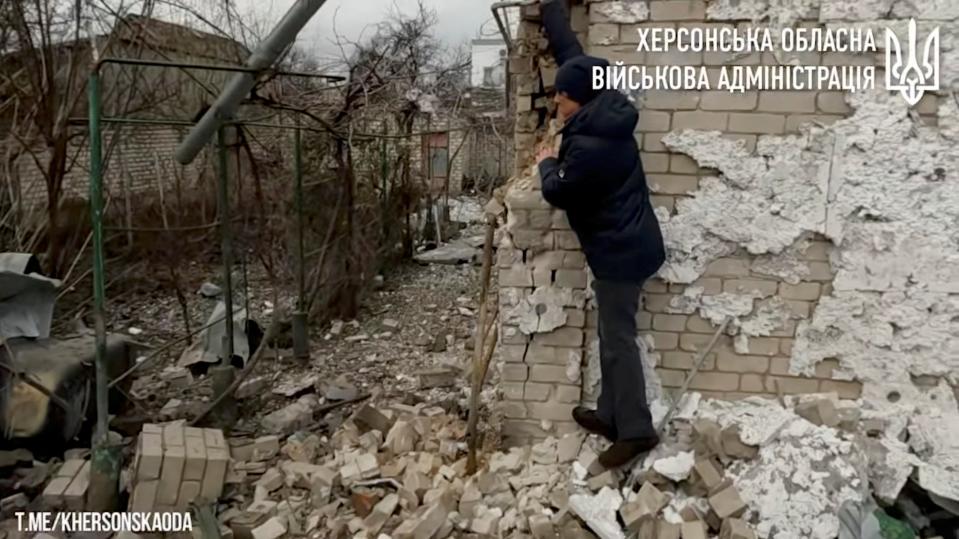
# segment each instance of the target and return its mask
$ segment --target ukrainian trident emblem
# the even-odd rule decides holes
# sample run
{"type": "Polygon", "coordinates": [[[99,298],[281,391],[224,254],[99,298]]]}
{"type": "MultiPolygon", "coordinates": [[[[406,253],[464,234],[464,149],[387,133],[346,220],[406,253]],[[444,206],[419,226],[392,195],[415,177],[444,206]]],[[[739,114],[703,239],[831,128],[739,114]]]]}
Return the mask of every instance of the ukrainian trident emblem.
{"type": "Polygon", "coordinates": [[[922,98],[926,91],[938,91],[940,87],[940,33],[938,28],[932,31],[926,39],[921,60],[917,57],[918,47],[916,20],[912,19],[909,23],[908,57],[904,60],[899,37],[890,28],[886,29],[886,79],[887,89],[891,91],[899,91],[910,106],[915,106],[922,98]]]}

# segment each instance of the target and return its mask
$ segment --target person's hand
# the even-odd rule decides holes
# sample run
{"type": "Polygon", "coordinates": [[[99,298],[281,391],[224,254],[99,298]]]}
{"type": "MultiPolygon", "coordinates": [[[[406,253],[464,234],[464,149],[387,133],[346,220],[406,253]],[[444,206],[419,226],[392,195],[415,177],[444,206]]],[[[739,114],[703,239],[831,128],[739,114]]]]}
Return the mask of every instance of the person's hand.
{"type": "Polygon", "coordinates": [[[539,150],[536,159],[537,165],[543,161],[548,158],[553,158],[557,157],[556,151],[552,148],[547,147],[539,150]]]}

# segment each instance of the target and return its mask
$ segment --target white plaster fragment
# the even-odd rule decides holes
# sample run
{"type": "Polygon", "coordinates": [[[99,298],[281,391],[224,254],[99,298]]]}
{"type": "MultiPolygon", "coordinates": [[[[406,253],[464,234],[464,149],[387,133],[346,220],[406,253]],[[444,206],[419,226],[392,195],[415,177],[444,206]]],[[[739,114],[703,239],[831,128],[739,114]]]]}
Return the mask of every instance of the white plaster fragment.
{"type": "Polygon", "coordinates": [[[693,452],[681,452],[673,456],[660,459],[654,462],[652,466],[655,471],[675,482],[683,481],[688,478],[695,463],[695,457],[693,452]]]}
{"type": "Polygon", "coordinates": [[[810,274],[809,265],[801,258],[801,253],[805,251],[807,243],[803,242],[798,242],[777,255],[761,255],[756,257],[751,264],[751,271],[757,274],[776,277],[790,284],[797,284],[810,274]]]}
{"type": "Polygon", "coordinates": [[[869,479],[874,495],[881,501],[888,504],[893,504],[912,473],[915,466],[921,464],[918,458],[910,454],[908,446],[897,439],[885,437],[878,439],[865,439],[864,441],[869,461],[869,479]]]}
{"type": "Polygon", "coordinates": [[[838,508],[846,501],[861,502],[868,497],[866,475],[866,459],[856,445],[838,435],[836,430],[816,426],[806,421],[791,420],[776,440],[761,447],[758,459],[745,462],[730,472],[743,499],[756,514],[758,521],[756,531],[760,537],[772,539],[834,539],[839,533],[838,508]]]}
{"type": "Polygon", "coordinates": [[[716,421],[723,428],[738,426],[741,439],[745,444],[756,446],[762,446],[772,441],[786,425],[797,417],[793,412],[782,407],[778,402],[758,397],[752,397],[735,402],[711,400],[704,401],[699,407],[699,418],[716,421]]]}
{"type": "Polygon", "coordinates": [[[708,3],[707,18],[711,20],[740,20],[767,21],[780,26],[790,25],[799,20],[804,19],[815,18],[821,0],[714,0],[708,3]]]}
{"type": "Polygon", "coordinates": [[[601,539],[626,539],[617,521],[616,514],[624,500],[618,491],[605,486],[597,495],[577,494],[570,495],[568,506],[571,511],[582,519],[593,532],[601,539]]]}
{"type": "Polygon", "coordinates": [[[696,312],[703,318],[718,326],[728,317],[733,318],[728,330],[731,334],[739,333],[736,342],[736,352],[749,354],[748,337],[768,336],[774,332],[784,328],[793,315],[785,301],[778,297],[774,297],[756,302],[764,295],[758,291],[753,291],[749,294],[720,293],[716,295],[703,296],[704,288],[692,286],[685,289],[682,294],[671,299],[667,312],[685,314],[692,314],[696,312]]]}
{"type": "Polygon", "coordinates": [[[880,19],[892,11],[892,7],[896,0],[823,0],[819,20],[826,21],[840,20],[845,21],[868,21],[880,19]]]}
{"type": "Polygon", "coordinates": [[[927,20],[952,20],[959,19],[959,4],[952,0],[899,0],[894,5],[892,12],[894,17],[903,19],[912,18],[917,18],[927,20]]]}
{"type": "Polygon", "coordinates": [[[610,22],[620,24],[635,24],[648,20],[650,12],[646,2],[639,0],[618,0],[605,2],[595,3],[590,6],[590,10],[597,16],[605,22],[610,22]]]}

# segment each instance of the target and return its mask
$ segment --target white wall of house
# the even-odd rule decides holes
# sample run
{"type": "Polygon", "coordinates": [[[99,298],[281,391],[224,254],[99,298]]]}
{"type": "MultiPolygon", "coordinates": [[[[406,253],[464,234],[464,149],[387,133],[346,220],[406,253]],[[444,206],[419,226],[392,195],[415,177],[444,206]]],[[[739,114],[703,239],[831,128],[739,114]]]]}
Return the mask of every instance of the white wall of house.
{"type": "Polygon", "coordinates": [[[472,66],[470,84],[474,87],[493,87],[500,88],[505,87],[506,65],[506,45],[501,39],[474,39],[471,43],[471,54],[472,66]]]}

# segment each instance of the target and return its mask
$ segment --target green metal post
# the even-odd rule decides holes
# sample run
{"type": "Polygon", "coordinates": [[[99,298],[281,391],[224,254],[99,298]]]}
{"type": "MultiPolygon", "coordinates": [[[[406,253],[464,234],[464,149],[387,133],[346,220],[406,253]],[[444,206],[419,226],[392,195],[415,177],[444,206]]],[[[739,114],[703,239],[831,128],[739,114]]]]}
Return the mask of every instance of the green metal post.
{"type": "Polygon", "coordinates": [[[238,418],[238,404],[232,395],[226,395],[235,380],[236,372],[232,365],[232,360],[234,353],[234,312],[232,275],[233,261],[232,230],[230,206],[228,158],[226,135],[225,128],[221,126],[217,132],[218,174],[218,195],[219,217],[221,221],[221,230],[224,301],[226,316],[224,320],[225,332],[221,345],[221,354],[220,363],[210,369],[214,399],[223,397],[212,413],[212,424],[228,433],[238,418]]]}
{"type": "Polygon", "coordinates": [[[218,201],[221,224],[222,257],[223,267],[224,301],[226,313],[225,328],[225,341],[222,348],[221,366],[230,366],[234,351],[233,298],[232,275],[232,244],[229,187],[228,155],[225,128],[221,127],[218,131],[218,201]]]}
{"type": "Polygon", "coordinates": [[[305,311],[305,295],[306,291],[305,264],[305,241],[304,236],[305,228],[303,190],[301,132],[298,126],[294,133],[294,162],[295,184],[295,200],[298,225],[298,229],[297,233],[298,237],[298,285],[299,287],[298,310],[302,312],[305,311]]]}
{"type": "Polygon", "coordinates": [[[119,448],[112,448],[109,443],[109,383],[106,363],[105,280],[103,233],[102,138],[100,121],[101,107],[99,67],[94,65],[88,81],[90,168],[89,202],[91,207],[93,264],[93,289],[94,295],[93,312],[95,328],[95,399],[97,416],[92,449],[89,510],[98,511],[112,510],[117,503],[119,472],[119,448]]]}
{"type": "Polygon", "coordinates": [[[307,308],[306,303],[305,250],[305,225],[304,208],[301,131],[298,120],[294,133],[294,174],[295,186],[294,190],[295,208],[297,215],[297,262],[298,284],[298,302],[297,311],[293,314],[292,321],[294,354],[297,359],[309,359],[310,351],[307,308]]]}

